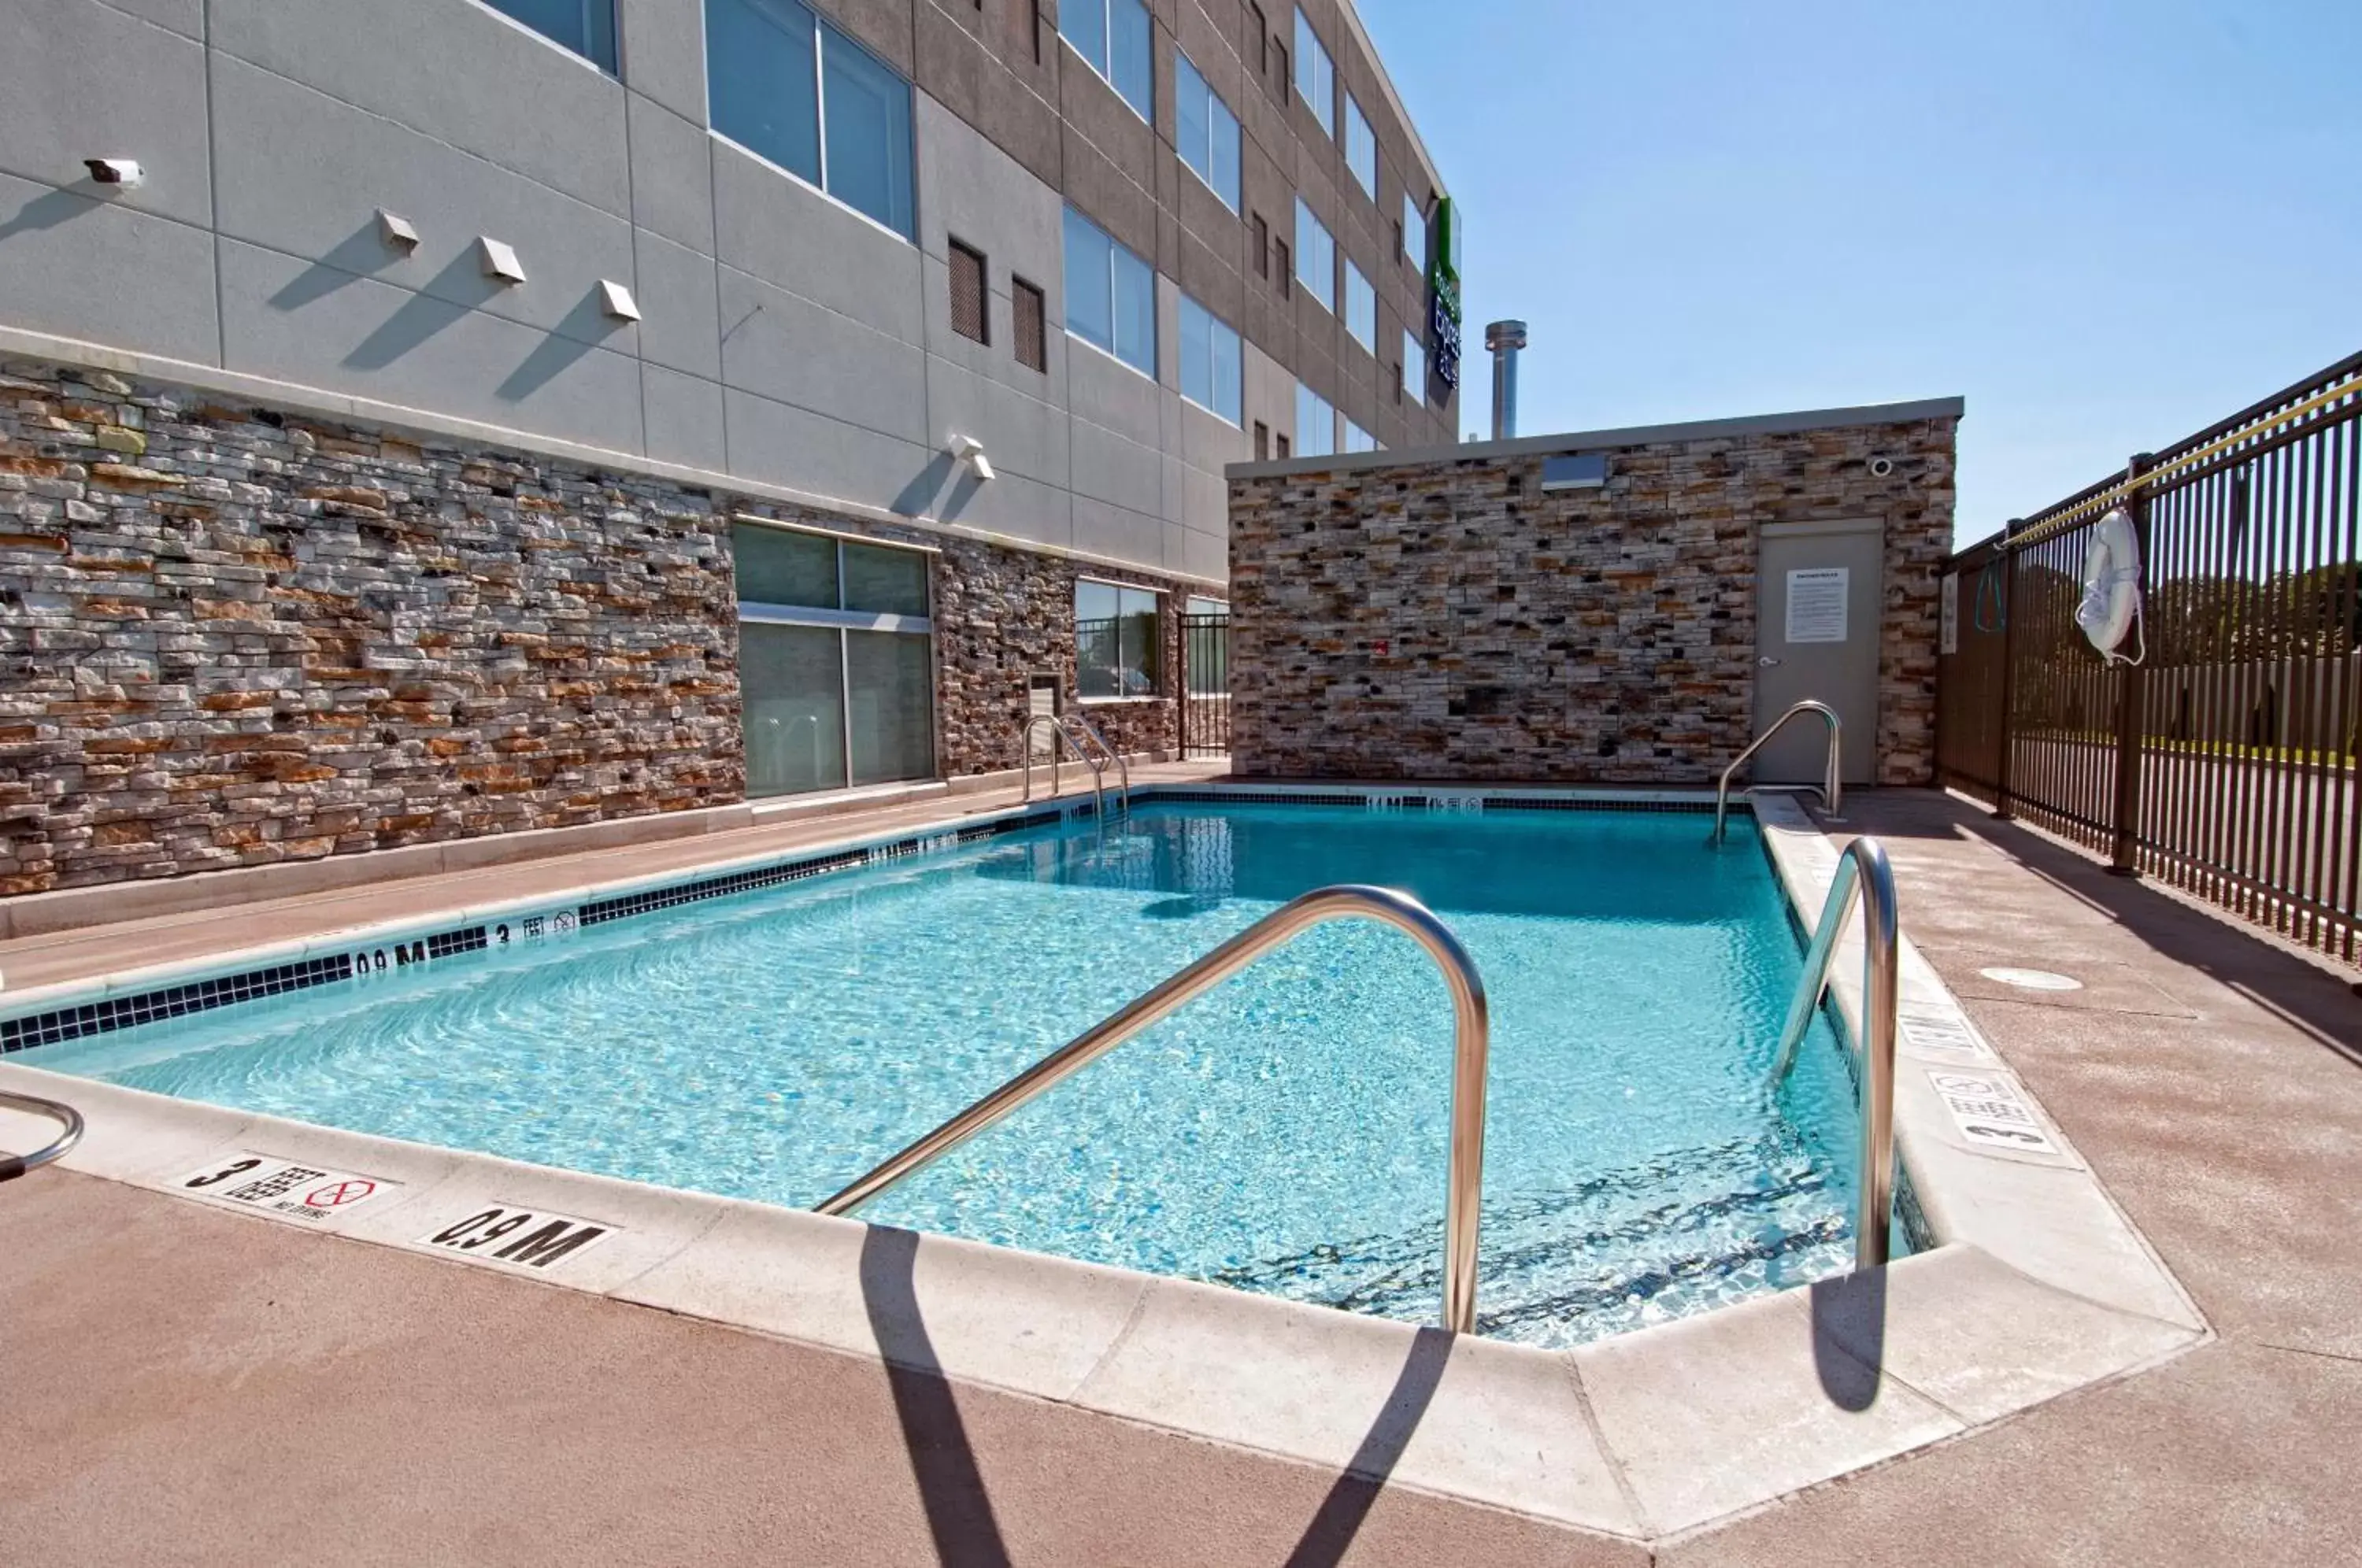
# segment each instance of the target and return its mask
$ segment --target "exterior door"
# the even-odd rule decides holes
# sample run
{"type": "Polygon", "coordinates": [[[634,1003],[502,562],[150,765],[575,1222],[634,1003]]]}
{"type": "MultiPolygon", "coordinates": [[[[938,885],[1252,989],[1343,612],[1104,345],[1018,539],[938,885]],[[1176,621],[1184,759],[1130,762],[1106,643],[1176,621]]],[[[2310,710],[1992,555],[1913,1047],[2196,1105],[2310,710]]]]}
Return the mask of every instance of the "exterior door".
{"type": "MultiPolygon", "coordinates": [[[[1836,710],[1842,723],[1841,778],[1849,786],[1874,779],[1883,537],[1882,524],[1873,521],[1768,525],[1762,529],[1760,550],[1755,717],[1758,734],[1796,701],[1817,699],[1836,710]]],[[[1826,727],[1816,718],[1798,719],[1758,755],[1752,777],[1757,783],[1819,783],[1827,750],[1826,727]]]]}

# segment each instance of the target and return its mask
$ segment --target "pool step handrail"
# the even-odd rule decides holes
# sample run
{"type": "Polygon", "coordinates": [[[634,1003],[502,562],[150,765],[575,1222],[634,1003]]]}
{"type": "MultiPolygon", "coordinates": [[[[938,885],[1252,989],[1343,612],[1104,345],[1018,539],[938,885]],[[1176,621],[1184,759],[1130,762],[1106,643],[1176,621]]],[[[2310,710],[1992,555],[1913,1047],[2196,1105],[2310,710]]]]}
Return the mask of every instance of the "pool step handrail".
{"type": "Polygon", "coordinates": [[[0,1183],[11,1180],[62,1157],[80,1141],[85,1126],[79,1112],[67,1104],[40,1097],[0,1089],[0,1104],[53,1120],[62,1128],[58,1137],[33,1153],[22,1155],[0,1154],[0,1183]]]}
{"type": "Polygon", "coordinates": [[[1393,925],[1416,940],[1440,970],[1452,999],[1455,1033],[1445,1233],[1443,1328],[1456,1333],[1474,1331],[1479,1216],[1483,1166],[1489,1027],[1485,992],[1476,966],[1451,931],[1420,901],[1399,890],[1351,884],[1327,887],[1303,894],[1212,950],[869,1171],[816,1207],[819,1213],[842,1216],[867,1202],[1310,927],[1337,919],[1367,918],[1393,925]]]}
{"type": "Polygon", "coordinates": [[[1899,942],[1895,889],[1888,857],[1876,838],[1856,837],[1842,853],[1810,945],[1774,1057],[1768,1086],[1775,1092],[1790,1070],[1827,989],[1839,936],[1858,900],[1864,906],[1864,966],[1858,1074],[1860,1160],[1858,1191],[1856,1270],[1874,1268],[1887,1264],[1893,1195],[1893,1103],[1899,994],[1899,942]]]}
{"type": "Polygon", "coordinates": [[[1070,727],[1118,769],[1120,810],[1126,820],[1130,819],[1131,800],[1128,764],[1122,754],[1110,745],[1099,727],[1079,714],[1062,715],[1062,725],[1070,727]]]}
{"type": "Polygon", "coordinates": [[[1827,723],[1827,745],[1824,777],[1819,791],[1825,814],[1835,815],[1842,807],[1841,757],[1842,721],[1832,707],[1816,700],[1805,700],[1790,707],[1730,763],[1718,781],[1712,844],[1724,842],[1728,796],[1731,781],[1739,769],[1792,721],[1807,712],[1816,713],[1827,723]]]}
{"type": "Polygon", "coordinates": [[[1090,755],[1058,714],[1036,713],[1028,718],[1021,740],[1023,790],[1021,802],[1030,804],[1032,798],[1033,755],[1031,737],[1036,730],[1047,725],[1052,734],[1050,765],[1052,777],[1051,799],[1057,799],[1061,787],[1059,745],[1061,741],[1091,770],[1093,780],[1097,820],[1105,822],[1104,764],[1090,755]]]}

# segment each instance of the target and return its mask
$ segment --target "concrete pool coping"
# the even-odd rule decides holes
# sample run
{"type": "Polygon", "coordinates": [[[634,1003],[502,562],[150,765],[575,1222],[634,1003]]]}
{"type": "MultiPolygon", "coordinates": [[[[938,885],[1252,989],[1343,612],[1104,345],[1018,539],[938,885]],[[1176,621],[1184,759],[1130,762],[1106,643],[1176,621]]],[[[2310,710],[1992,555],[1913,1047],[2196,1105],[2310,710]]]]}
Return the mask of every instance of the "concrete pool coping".
{"type": "MultiPolygon", "coordinates": [[[[2005,1073],[1917,952],[1905,946],[1897,1130],[1911,1188],[1937,1246],[1877,1274],[1783,1293],[1561,1353],[1474,1339],[1177,1280],[812,1215],[259,1117],[0,1062],[0,1085],[76,1102],[92,1129],[66,1166],[227,1210],[458,1261],[1000,1388],[1634,1540],[1684,1532],[1805,1486],[1982,1426],[2073,1388],[2136,1372],[2202,1342],[2207,1327],[2067,1143],[2010,1078],[2056,1152],[2027,1156],[1970,1144],[1928,1072],[2005,1073]],[[383,1184],[361,1201],[294,1219],[186,1187],[193,1177],[262,1159],[383,1184]],[[890,1301],[867,1287],[864,1264],[883,1238],[908,1239],[914,1291],[890,1301]],[[494,1258],[557,1224],[537,1258],[494,1258]],[[587,1221],[603,1231],[586,1244],[547,1254],[587,1221]]],[[[1805,925],[1816,917],[1837,851],[1794,803],[1766,796],[1756,806],[1772,863],[1805,925]]],[[[1410,785],[1365,789],[1192,784],[1140,794],[1437,793],[1410,785]]],[[[1451,793],[1694,804],[1693,792],[1473,790],[1451,793]]],[[[753,858],[797,860],[909,836],[907,828],[753,858]]],[[[600,896],[714,875],[712,866],[583,889],[600,896]]],[[[1838,1009],[1859,1019],[1859,939],[1836,988],[1838,1009]]],[[[44,1124],[0,1112],[0,1146],[29,1146],[44,1124]]],[[[4,998],[12,1015],[86,984],[4,998]]],[[[455,924],[449,912],[399,922],[403,934],[455,924]]],[[[154,983],[152,975],[110,977],[119,991],[154,983]]],[[[201,966],[216,973],[251,960],[233,954],[201,966]]],[[[363,939],[352,930],[322,944],[345,949],[363,939]]]]}

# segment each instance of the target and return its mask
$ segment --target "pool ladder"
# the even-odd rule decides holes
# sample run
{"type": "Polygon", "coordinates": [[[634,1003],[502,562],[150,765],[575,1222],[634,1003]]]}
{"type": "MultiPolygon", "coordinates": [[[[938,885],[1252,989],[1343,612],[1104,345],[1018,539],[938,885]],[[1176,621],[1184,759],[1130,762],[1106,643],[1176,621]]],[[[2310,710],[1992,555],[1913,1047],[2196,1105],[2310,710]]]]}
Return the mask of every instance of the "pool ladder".
{"type": "Polygon", "coordinates": [[[1838,938],[1858,900],[1864,906],[1864,947],[1860,1051],[1855,1055],[1860,1136],[1856,1238],[1856,1270],[1876,1268],[1887,1263],[1893,1196],[1893,1104],[1899,997],[1899,941],[1895,888],[1888,857],[1875,838],[1856,837],[1842,853],[1809,948],[1775,1054],[1768,1087],[1774,1093],[1792,1069],[1799,1046],[1826,995],[1838,938]]]}
{"type": "Polygon", "coordinates": [[[1440,970],[1452,999],[1455,1029],[1445,1235],[1443,1327],[1451,1332],[1473,1332],[1475,1325],[1479,1214],[1485,1132],[1489,1025],[1485,992],[1474,963],[1449,928],[1418,900],[1398,890],[1358,885],[1339,885],[1307,892],[1259,921],[964,1110],[816,1207],[819,1213],[842,1216],[877,1197],[1310,927],[1337,919],[1364,918],[1390,924],[1412,936],[1440,970]]]}
{"type": "Polygon", "coordinates": [[[1807,712],[1819,715],[1827,723],[1827,744],[1823,781],[1819,788],[1825,815],[1832,815],[1842,808],[1841,756],[1841,721],[1832,707],[1816,700],[1805,700],[1789,708],[1736,757],[1721,775],[1717,787],[1714,828],[1710,842],[1717,845],[1724,842],[1728,795],[1732,778],[1747,763],[1792,721],[1807,712]]]}
{"type": "Polygon", "coordinates": [[[1054,737],[1050,745],[1051,798],[1056,799],[1061,787],[1058,744],[1061,740],[1093,772],[1095,810],[1100,823],[1107,820],[1104,783],[1107,768],[1111,763],[1118,772],[1120,811],[1127,821],[1131,813],[1128,762],[1109,742],[1099,728],[1079,715],[1039,713],[1028,718],[1021,738],[1023,781],[1022,801],[1029,804],[1032,797],[1033,733],[1047,725],[1054,737]]]}
{"type": "Polygon", "coordinates": [[[17,1177],[64,1156],[80,1140],[84,1129],[83,1118],[73,1108],[57,1100],[0,1089],[0,1104],[51,1119],[60,1124],[61,1132],[49,1143],[31,1154],[21,1155],[0,1154],[0,1183],[17,1177]]]}

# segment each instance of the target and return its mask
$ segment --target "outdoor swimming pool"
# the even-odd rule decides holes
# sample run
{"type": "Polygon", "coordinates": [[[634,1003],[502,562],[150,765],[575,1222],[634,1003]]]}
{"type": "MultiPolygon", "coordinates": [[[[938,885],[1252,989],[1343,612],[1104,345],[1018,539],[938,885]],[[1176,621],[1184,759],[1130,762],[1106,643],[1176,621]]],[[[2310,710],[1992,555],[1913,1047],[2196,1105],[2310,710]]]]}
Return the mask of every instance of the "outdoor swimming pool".
{"type": "MultiPolygon", "coordinates": [[[[1482,968],[1494,1016],[1478,1314],[1482,1331],[1543,1346],[1573,1343],[1845,1270],[1851,1261],[1852,1087],[1823,1021],[1776,1100],[1761,1086],[1800,961],[1800,945],[1750,822],[1716,851],[1695,813],[1600,811],[1385,812],[1330,806],[1144,801],[1128,823],[1070,821],[746,892],[686,902],[548,934],[11,1055],[12,1061],[308,1121],[719,1194],[806,1208],[1213,945],[1309,888],[1351,880],[1402,888],[1431,905],[1482,968]]],[[[1440,1277],[1452,1026],[1443,982],[1407,936],[1364,921],[1319,926],[868,1206],[864,1218],[1421,1321],[1435,1320],[1440,1277]]]]}

